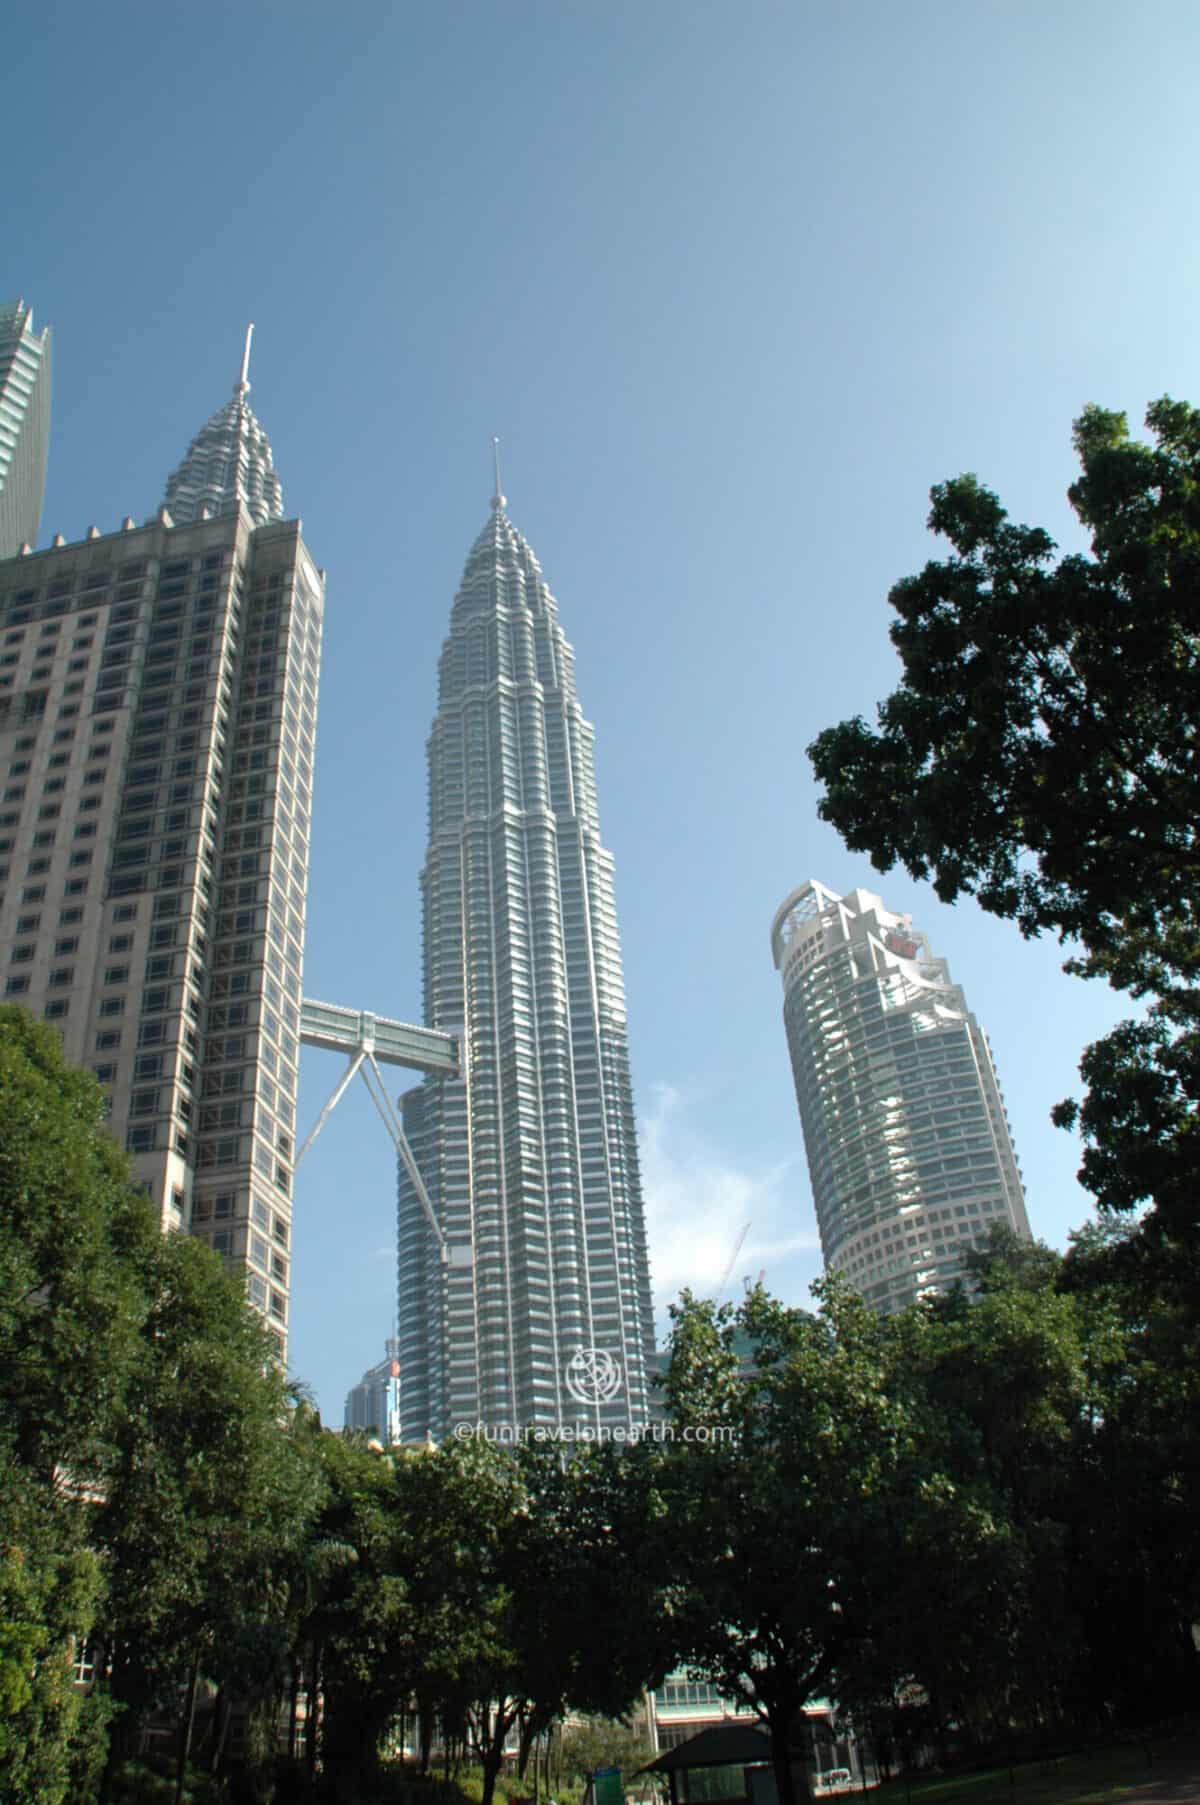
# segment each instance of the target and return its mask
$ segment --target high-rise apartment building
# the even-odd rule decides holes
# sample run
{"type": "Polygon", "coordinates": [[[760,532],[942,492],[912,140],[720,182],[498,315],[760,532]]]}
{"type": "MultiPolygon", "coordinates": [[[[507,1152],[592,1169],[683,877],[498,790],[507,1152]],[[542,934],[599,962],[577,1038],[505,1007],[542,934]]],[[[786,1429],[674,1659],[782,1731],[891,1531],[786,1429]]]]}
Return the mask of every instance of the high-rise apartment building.
{"type": "Polygon", "coordinates": [[[0,559],[15,556],[23,545],[36,545],[45,488],[49,439],[51,362],[51,331],[47,326],[39,335],[34,333],[32,310],[21,301],[0,305],[0,559]]]}
{"type": "Polygon", "coordinates": [[[268,445],[248,406],[245,367],[232,399],[199,433],[154,518],[0,562],[0,994],[57,1023],[70,1061],[91,1067],[109,1092],[112,1125],[168,1228],[188,1226],[247,1272],[249,1291],[283,1344],[287,1318],[299,1021],[311,787],[324,580],[304,545],[298,520],[285,521],[268,445]]]}
{"type": "Polygon", "coordinates": [[[572,653],[534,553],[509,520],[500,494],[468,557],[440,662],[438,707],[429,742],[429,838],[423,888],[425,1022],[467,1034],[468,1070],[461,1082],[432,1077],[402,1100],[406,1130],[447,1240],[473,1248],[471,1267],[444,1267],[411,1185],[401,1173],[399,1203],[399,1328],[403,1435],[440,1438],[459,1423],[627,1426],[644,1422],[653,1325],[611,858],[600,841],[591,729],[579,710],[572,653]]]}
{"type": "Polygon", "coordinates": [[[785,989],[784,1016],[825,1264],[843,1271],[872,1306],[889,1313],[964,1276],[964,1256],[997,1221],[1029,1237],[1023,1189],[989,1045],[943,960],[935,958],[908,916],[889,912],[879,897],[859,888],[842,897],[813,879],[789,895],[772,922],[771,949],[785,989]]]}

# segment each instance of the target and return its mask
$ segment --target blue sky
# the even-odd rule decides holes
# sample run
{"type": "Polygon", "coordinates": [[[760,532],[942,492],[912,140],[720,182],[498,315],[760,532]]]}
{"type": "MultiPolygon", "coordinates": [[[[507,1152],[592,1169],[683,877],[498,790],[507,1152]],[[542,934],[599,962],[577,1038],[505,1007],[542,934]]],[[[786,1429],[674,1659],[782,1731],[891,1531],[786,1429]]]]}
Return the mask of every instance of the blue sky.
{"type": "MultiPolygon", "coordinates": [[[[256,321],[251,398],[271,437],[286,497],[328,579],[306,979],[307,994],[420,1019],[418,886],[436,659],[463,559],[488,509],[491,434],[501,435],[510,514],[536,549],[576,650],[582,706],[596,727],[602,830],[614,853],[657,1293],[716,1283],[743,1221],[753,1223],[735,1268],[800,1303],[820,1262],[767,931],[777,904],[804,877],[877,888],[930,934],[991,1036],[1038,1232],[1057,1245],[1087,1215],[1072,1138],[1049,1126],[1049,1107],[1073,1088],[1079,1048],[1123,1013],[1118,998],[1059,974],[1059,950],[897,877],[878,878],[819,823],[804,748],[823,725],[873,706],[894,684],[887,588],[936,552],[924,526],[930,483],[971,468],[1024,517],[1072,545],[1070,420],[1092,399],[1140,415],[1163,392],[1200,401],[1197,61],[1200,15],[1186,3],[773,4],[703,0],[209,5],[49,4],[6,34],[6,144],[0,299],[24,295],[56,330],[53,438],[43,540],[150,514],[188,441],[236,380],[244,322],[256,321]]],[[[394,1288],[392,1161],[366,1095],[345,1102],[302,1169],[298,1186],[292,1358],[337,1421],[345,1389],[382,1351],[394,1288]]],[[[326,1055],[305,1056],[301,1132],[337,1078],[326,1055]]]]}

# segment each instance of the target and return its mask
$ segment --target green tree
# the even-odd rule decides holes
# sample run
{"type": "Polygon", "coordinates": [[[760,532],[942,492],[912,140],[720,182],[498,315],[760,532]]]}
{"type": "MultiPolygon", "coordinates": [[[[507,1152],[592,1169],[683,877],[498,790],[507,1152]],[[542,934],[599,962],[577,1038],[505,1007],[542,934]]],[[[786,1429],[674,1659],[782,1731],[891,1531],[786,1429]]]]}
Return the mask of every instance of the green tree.
{"type": "Polygon", "coordinates": [[[94,1760],[103,1756],[103,1701],[82,1699],[71,1684],[72,1651],[86,1640],[103,1594],[103,1571],[89,1540],[89,1500],[109,1469],[118,1414],[133,1365],[146,1306],[136,1261],[156,1240],[149,1209],[130,1184],[127,1163],[104,1129],[102,1096],[93,1079],[64,1065],[58,1035],[12,1006],[0,1006],[0,1373],[0,1726],[0,1800],[5,1805],[53,1805],[85,1794],[94,1760]]]}
{"type": "Polygon", "coordinates": [[[543,1673],[538,1650],[522,1632],[536,1615],[541,1518],[534,1512],[518,1461],[510,1449],[477,1438],[447,1445],[414,1463],[409,1472],[413,1539],[413,1596],[422,1623],[431,1613],[440,1630],[439,1641],[423,1656],[421,1690],[436,1699],[445,1730],[460,1729],[483,1769],[483,1805],[490,1805],[512,1728],[538,1713],[537,1682],[543,1673]]]}
{"type": "Polygon", "coordinates": [[[818,1315],[787,1309],[756,1289],[734,1313],[686,1295],[675,1311],[666,1392],[676,1433],[671,1475],[680,1652],[690,1668],[755,1712],[769,1731],[780,1799],[790,1805],[803,1708],[827,1695],[864,1649],[878,1647],[903,1549],[903,1523],[927,1482],[915,1463],[908,1412],[888,1388],[885,1329],[839,1281],[820,1284],[818,1315]]]}
{"type": "Polygon", "coordinates": [[[575,1780],[586,1781],[598,1768],[619,1768],[626,1783],[654,1758],[654,1751],[644,1731],[619,1720],[603,1717],[589,1717],[573,1721],[565,1730],[562,1738],[561,1765],[564,1772],[575,1780]]]}
{"type": "MultiPolygon", "coordinates": [[[[301,1621],[303,1664],[307,1680],[308,1767],[315,1776],[318,1745],[314,1732],[320,1715],[319,1757],[331,1797],[368,1787],[377,1774],[385,1731],[415,1689],[420,1632],[411,1594],[413,1530],[406,1495],[407,1466],[421,1455],[381,1453],[357,1437],[323,1434],[319,1453],[328,1490],[311,1530],[307,1561],[308,1607],[301,1621]]],[[[438,1628],[430,1622],[426,1633],[436,1638],[438,1628]]]]}
{"type": "Polygon", "coordinates": [[[1095,1416],[1104,1395],[1100,1321],[1091,1351],[1084,1304],[1055,1289],[1061,1256],[999,1235],[977,1259],[980,1289],[908,1311],[890,1325],[894,1385],[911,1399],[922,1420],[928,1464],[940,1473],[956,1507],[922,1527],[925,1559],[908,1559],[902,1578],[901,1660],[928,1700],[935,1726],[957,1725],[980,1737],[1080,1719],[1078,1679],[1086,1642],[1080,1586],[1080,1506],[1086,1503],[1095,1416]],[[966,1522],[976,1530],[964,1544],[955,1538],[952,1526],[966,1522]]]}
{"type": "Polygon", "coordinates": [[[128,1163],[104,1127],[104,1099],[92,1076],[65,1066],[57,1033],[11,1005],[0,1005],[0,1367],[6,1379],[0,1394],[0,1428],[11,1440],[14,1459],[46,1481],[66,1462],[81,1485],[105,1466],[116,1409],[123,1395],[146,1306],[136,1262],[156,1240],[149,1208],[130,1183],[128,1163]]]}
{"type": "Polygon", "coordinates": [[[1200,1619],[1200,1436],[1200,1313],[1196,1311],[1194,1272],[1167,1268],[1129,1222],[1092,1224],[1074,1236],[1059,1282],[1089,1313],[1111,1325],[1105,1359],[1099,1335],[1090,1334],[1088,1355],[1101,1369],[1104,1392],[1093,1426],[1091,1465],[1082,1479],[1086,1577],[1079,1590],[1087,1599],[1088,1661],[1085,1683],[1096,1714],[1135,1724],[1192,1707],[1200,1670],[1191,1627],[1200,1619]]]}
{"type": "Polygon", "coordinates": [[[908,1669],[931,1700],[933,1721],[973,1731],[1033,1734],[1046,1726],[1141,1726],[1153,1716],[1188,1707],[1198,1668],[1189,1630],[1198,1606],[1197,1510],[1198,1448],[1193,1426],[1200,1412],[1195,1325],[1158,1277],[1136,1289],[1124,1264],[1080,1277],[1078,1261],[1101,1257],[1114,1234],[1091,1229],[1070,1259],[998,1231],[973,1260],[977,1295],[959,1294],[905,1313],[890,1324],[894,1380],[922,1414],[933,1457],[963,1512],[972,1508],[988,1527],[961,1559],[951,1536],[901,1573],[908,1669]]]}
{"type": "Polygon", "coordinates": [[[657,1685],[678,1654],[670,1553],[670,1505],[661,1450],[651,1442],[580,1444],[566,1458],[560,1444],[525,1442],[518,1456],[528,1504],[519,1554],[523,1571],[514,1573],[515,1631],[532,1706],[524,1726],[524,1744],[569,1710],[595,1721],[610,1722],[624,1718],[646,1688],[657,1685]]]}
{"type": "Polygon", "coordinates": [[[1091,554],[1061,558],[1044,530],[1011,524],[997,497],[968,475],[934,488],[929,526],[949,541],[953,555],[894,586],[892,638],[904,666],[901,686],[880,706],[875,729],[859,717],[822,732],[809,752],[825,790],[820,814],[882,870],[899,862],[949,902],[966,892],[1031,935],[1050,929],[1080,947],[1069,968],[1154,1000],[1147,1020],[1125,1024],[1086,1051],[1081,1069],[1090,1090],[1082,1105],[1062,1104],[1055,1119],[1080,1123],[1087,1145],[1080,1177],[1106,1209],[1127,1210],[1152,1201],[1151,1233],[1194,1254],[1200,1223],[1191,1155],[1200,1093],[1200,837],[1200,412],[1164,398],[1147,411],[1154,444],[1131,440],[1124,415],[1088,407],[1074,428],[1083,474],[1070,490],[1071,503],[1091,536],[1091,554]]]}
{"type": "Polygon", "coordinates": [[[82,1697],[73,1686],[73,1655],[86,1639],[102,1591],[103,1577],[99,1561],[87,1545],[78,1513],[0,1451],[0,1800],[5,1805],[52,1805],[82,1797],[103,1754],[104,1712],[99,1702],[82,1697]]]}
{"type": "Polygon", "coordinates": [[[121,1711],[110,1754],[109,1782],[149,1711],[182,1703],[182,1759],[188,1752],[197,1687],[203,1676],[220,1683],[246,1677],[247,1647],[260,1638],[275,1603],[270,1575],[302,1533],[313,1500],[312,1477],[285,1429],[288,1395],[264,1326],[245,1300],[243,1285],[201,1242],[173,1235],[155,1237],[141,1252],[142,1280],[149,1302],[131,1383],[116,1419],[115,1446],[94,1531],[112,1577],[102,1619],[112,1698],[121,1711]]]}

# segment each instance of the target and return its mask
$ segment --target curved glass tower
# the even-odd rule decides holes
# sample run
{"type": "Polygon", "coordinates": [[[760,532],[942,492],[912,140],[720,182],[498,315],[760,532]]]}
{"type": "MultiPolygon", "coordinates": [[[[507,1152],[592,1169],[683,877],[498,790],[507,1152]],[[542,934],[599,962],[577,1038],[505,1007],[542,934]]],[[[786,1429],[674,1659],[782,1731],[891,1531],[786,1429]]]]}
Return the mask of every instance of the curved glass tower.
{"type": "Polygon", "coordinates": [[[964,1275],[964,1256],[997,1220],[1029,1238],[1023,1189],[988,1042],[942,959],[935,958],[909,916],[889,912],[878,896],[859,888],[842,897],[813,879],[787,897],[772,925],[772,953],[785,987],[784,1016],[825,1264],[843,1271],[871,1305],[886,1313],[948,1287],[964,1275]]]}
{"type": "Polygon", "coordinates": [[[425,1021],[431,1026],[466,1031],[470,1058],[463,1081],[430,1078],[402,1099],[405,1127],[447,1240],[473,1246],[471,1268],[444,1267],[413,1191],[401,1171],[399,1201],[399,1321],[402,1435],[442,1437],[460,1423],[626,1428],[645,1423],[647,1358],[653,1347],[650,1285],[635,1132],[611,857],[599,840],[592,729],[579,711],[572,653],[534,553],[509,520],[499,493],[466,562],[440,662],[438,708],[429,741],[429,840],[423,888],[425,1021]]]}

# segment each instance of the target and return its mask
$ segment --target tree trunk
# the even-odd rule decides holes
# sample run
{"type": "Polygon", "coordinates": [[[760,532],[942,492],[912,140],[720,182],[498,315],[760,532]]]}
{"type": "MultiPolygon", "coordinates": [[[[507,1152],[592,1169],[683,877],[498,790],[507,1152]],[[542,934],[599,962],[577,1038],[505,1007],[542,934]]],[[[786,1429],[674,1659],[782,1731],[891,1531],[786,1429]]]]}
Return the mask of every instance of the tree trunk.
{"type": "Polygon", "coordinates": [[[481,1805],[493,1805],[496,1782],[503,1762],[504,1747],[508,1730],[513,1720],[512,1714],[506,1715],[502,1704],[497,1710],[490,1734],[482,1744],[483,1762],[483,1784],[481,1805]]]}
{"type": "Polygon", "coordinates": [[[778,1805],[804,1805],[804,1801],[797,1799],[793,1776],[789,1735],[793,1715],[789,1712],[777,1716],[773,1714],[768,1718],[772,1763],[775,1776],[778,1805]]]}
{"type": "MultiPolygon", "coordinates": [[[[525,1783],[530,1754],[537,1732],[537,1724],[536,1713],[526,1716],[520,1715],[518,1720],[520,1725],[518,1763],[518,1777],[525,1783]]],[[[535,1799],[536,1797],[536,1776],[535,1778],[535,1799]]]]}
{"type": "Polygon", "coordinates": [[[493,1805],[496,1782],[502,1761],[502,1749],[498,1752],[490,1744],[485,1753],[483,1764],[483,1781],[481,1805],[493,1805]]]}
{"type": "Polygon", "coordinates": [[[302,1682],[302,1664],[298,1656],[293,1662],[289,1698],[288,1741],[288,1763],[294,1763],[296,1756],[297,1725],[299,1696],[302,1682]]]}
{"type": "Polygon", "coordinates": [[[193,1657],[186,1696],[177,1768],[174,1805],[182,1805],[186,1774],[191,1747],[195,1715],[196,1698],[200,1671],[200,1652],[198,1648],[193,1657]]]}
{"type": "Polygon", "coordinates": [[[219,1772],[233,1711],[233,1706],[226,1690],[223,1686],[219,1691],[216,1703],[214,1745],[211,1766],[211,1772],[215,1777],[219,1772]]]}
{"type": "Polygon", "coordinates": [[[110,1728],[107,1755],[99,1789],[100,1805],[108,1805],[115,1784],[117,1771],[124,1761],[132,1752],[133,1733],[138,1722],[129,1699],[129,1662],[126,1648],[114,1639],[105,1650],[109,1662],[108,1689],[110,1698],[117,1708],[110,1728]]]}
{"type": "Polygon", "coordinates": [[[315,1792],[317,1757],[317,1724],[320,1690],[321,1646],[315,1641],[311,1651],[311,1664],[306,1702],[305,1744],[306,1748],[306,1770],[310,1795],[315,1792]]]}

